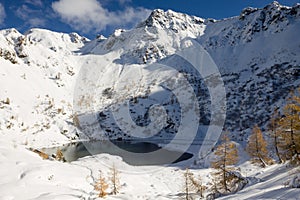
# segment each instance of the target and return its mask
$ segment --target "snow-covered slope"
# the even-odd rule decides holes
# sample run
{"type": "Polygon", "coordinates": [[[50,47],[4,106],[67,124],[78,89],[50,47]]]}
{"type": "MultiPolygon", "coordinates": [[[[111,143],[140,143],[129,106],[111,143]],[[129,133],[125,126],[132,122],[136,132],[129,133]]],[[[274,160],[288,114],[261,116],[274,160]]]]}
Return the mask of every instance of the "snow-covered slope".
{"type": "MultiPolygon", "coordinates": [[[[107,39],[101,36],[91,41],[75,33],[67,34],[40,29],[33,29],[22,35],[16,29],[0,30],[0,199],[62,199],[95,197],[92,184],[98,173],[99,167],[106,173],[109,169],[98,159],[117,164],[117,168],[124,169],[121,174],[121,194],[108,198],[113,199],[176,199],[182,197],[182,170],[187,166],[200,167],[193,165],[194,160],[187,161],[178,166],[167,167],[162,170],[153,166],[151,173],[135,173],[149,168],[129,166],[118,158],[110,155],[99,155],[99,159],[87,158],[71,163],[62,163],[54,161],[45,161],[32,152],[28,151],[28,147],[42,147],[58,145],[78,139],[79,135],[75,126],[78,122],[78,116],[95,120],[103,132],[93,132],[88,136],[101,139],[103,135],[116,138],[128,138],[130,134],[126,130],[126,124],[116,123],[123,116],[115,116],[111,109],[127,100],[129,101],[130,117],[137,125],[145,126],[152,125],[147,110],[153,104],[164,105],[166,113],[158,109],[151,110],[162,120],[166,120],[166,125],[153,139],[173,139],[180,126],[181,112],[180,100],[164,84],[166,79],[178,83],[182,99],[187,101],[191,98],[198,100],[200,116],[199,122],[201,126],[197,139],[203,139],[212,115],[211,98],[205,77],[195,71],[192,65],[175,54],[196,42],[206,50],[218,68],[226,89],[227,105],[225,128],[231,131],[234,139],[241,144],[241,150],[251,127],[256,123],[264,127],[274,108],[282,105],[290,90],[300,85],[299,73],[300,69],[300,4],[288,8],[275,2],[261,9],[251,8],[244,9],[240,16],[221,20],[203,19],[171,11],[155,10],[146,21],[142,22],[133,30],[117,30],[107,39]],[[187,87],[181,82],[185,78],[191,87],[187,87]],[[197,97],[188,96],[191,88],[197,97]],[[166,65],[170,68],[160,67],[166,65]]],[[[262,179],[231,198],[233,199],[277,197],[279,192],[283,192],[281,198],[293,198],[299,196],[299,190],[284,187],[283,183],[293,178],[294,174],[285,171],[283,166],[275,166],[266,170],[256,169],[249,172],[253,166],[245,162],[240,165],[243,175],[262,179]]],[[[210,169],[194,169],[194,174],[200,174],[207,182],[210,169]]],[[[156,126],[149,126],[151,130],[138,136],[144,137],[156,130],[156,126]]],[[[197,51],[192,56],[198,57],[197,51]]]]}
{"type": "Polygon", "coordinates": [[[253,170],[249,177],[254,177],[256,178],[251,180],[254,180],[249,182],[246,188],[240,191],[235,194],[219,198],[220,199],[268,199],[299,199],[299,195],[300,193],[299,188],[295,187],[290,188],[293,181],[295,179],[297,180],[297,184],[299,184],[299,168],[294,168],[290,169],[285,165],[275,165],[263,170],[259,172],[253,170]]]}
{"type": "Polygon", "coordinates": [[[0,61],[1,68],[0,91],[1,96],[0,111],[1,115],[0,122],[0,130],[5,134],[12,133],[19,134],[24,143],[28,143],[31,145],[42,145],[40,142],[52,140],[53,143],[60,143],[60,140],[68,141],[65,135],[70,138],[75,137],[75,129],[68,125],[71,120],[74,82],[74,77],[81,67],[77,65],[77,58],[74,52],[84,45],[87,39],[81,37],[75,33],[69,34],[57,33],[46,30],[36,29],[29,30],[25,35],[20,34],[16,29],[9,29],[0,31],[0,39],[2,55],[0,61]],[[6,102],[8,98],[9,102],[6,102]]]}
{"type": "Polygon", "coordinates": [[[241,141],[245,130],[252,127],[256,123],[263,127],[269,118],[275,107],[281,107],[283,101],[291,90],[299,86],[300,61],[299,57],[300,49],[300,41],[296,39],[300,29],[300,5],[298,4],[291,8],[285,7],[275,2],[261,9],[248,8],[243,10],[240,16],[219,21],[213,24],[207,25],[204,35],[199,38],[199,42],[204,45],[218,66],[223,76],[225,82],[227,93],[227,113],[226,126],[229,130],[236,131],[237,134],[242,134],[241,141]]]}

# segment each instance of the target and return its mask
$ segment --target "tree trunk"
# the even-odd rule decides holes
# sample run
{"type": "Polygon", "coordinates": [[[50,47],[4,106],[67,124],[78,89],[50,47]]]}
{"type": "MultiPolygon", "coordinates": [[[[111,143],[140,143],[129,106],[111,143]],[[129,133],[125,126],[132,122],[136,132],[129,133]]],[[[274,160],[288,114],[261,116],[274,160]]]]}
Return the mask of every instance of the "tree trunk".
{"type": "Polygon", "coordinates": [[[280,164],[284,162],[283,161],[280,155],[278,146],[279,144],[277,133],[277,124],[275,122],[275,117],[273,116],[272,130],[273,132],[274,138],[275,152],[278,158],[280,164]]]}
{"type": "Polygon", "coordinates": [[[226,171],[226,166],[227,150],[227,141],[225,141],[224,148],[224,152],[223,167],[223,184],[225,191],[229,191],[227,184],[226,171]]]}
{"type": "Polygon", "coordinates": [[[293,124],[293,120],[291,118],[291,128],[290,126],[291,130],[290,132],[291,138],[291,142],[292,150],[291,148],[292,152],[292,157],[295,155],[297,155],[298,160],[300,161],[300,154],[297,150],[297,149],[294,136],[293,124]]]}
{"type": "Polygon", "coordinates": [[[184,178],[186,178],[185,182],[186,188],[185,187],[186,191],[186,200],[189,200],[189,193],[188,186],[189,188],[188,181],[188,176],[186,172],[186,177],[184,178]]]}
{"type": "Polygon", "coordinates": [[[255,137],[256,135],[256,142],[255,140],[256,146],[256,150],[257,156],[261,163],[262,163],[263,167],[266,167],[266,164],[263,160],[259,151],[259,147],[257,133],[256,133],[255,137]]]}
{"type": "Polygon", "coordinates": [[[274,134],[275,151],[277,156],[279,160],[280,165],[282,162],[283,164],[283,160],[281,158],[278,147],[278,142],[277,138],[278,140],[277,134],[275,129],[274,134]]]}

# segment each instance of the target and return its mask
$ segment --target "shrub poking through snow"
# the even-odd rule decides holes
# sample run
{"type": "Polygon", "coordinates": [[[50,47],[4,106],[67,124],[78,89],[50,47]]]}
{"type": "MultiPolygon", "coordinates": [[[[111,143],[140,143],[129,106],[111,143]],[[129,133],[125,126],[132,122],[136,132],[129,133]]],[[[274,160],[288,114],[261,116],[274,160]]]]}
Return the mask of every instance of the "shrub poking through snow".
{"type": "Polygon", "coordinates": [[[10,99],[8,97],[4,100],[1,100],[0,103],[1,103],[5,104],[10,105],[10,99]]]}
{"type": "Polygon", "coordinates": [[[191,195],[194,194],[194,196],[200,196],[200,198],[203,198],[204,196],[205,191],[207,188],[203,183],[201,177],[197,178],[195,178],[193,173],[190,172],[188,168],[187,168],[184,174],[184,187],[185,199],[192,199],[191,195]]]}
{"type": "Polygon", "coordinates": [[[10,99],[7,97],[5,102],[4,103],[8,105],[10,104],[10,99]]]}
{"type": "Polygon", "coordinates": [[[290,187],[295,188],[300,188],[300,174],[296,175],[295,175],[290,182],[290,187]]]}
{"type": "Polygon", "coordinates": [[[56,158],[55,156],[56,160],[66,162],[66,161],[62,152],[59,148],[58,148],[56,152],[56,158]]]}
{"type": "Polygon", "coordinates": [[[35,153],[36,153],[41,157],[44,159],[49,159],[49,155],[37,149],[30,148],[29,150],[30,150],[35,153]]]}
{"type": "Polygon", "coordinates": [[[196,188],[192,181],[191,182],[191,177],[193,174],[189,171],[188,167],[184,173],[184,185],[183,190],[184,188],[185,199],[188,200],[192,199],[191,195],[193,194],[191,193],[195,193],[196,189],[196,188]]]}

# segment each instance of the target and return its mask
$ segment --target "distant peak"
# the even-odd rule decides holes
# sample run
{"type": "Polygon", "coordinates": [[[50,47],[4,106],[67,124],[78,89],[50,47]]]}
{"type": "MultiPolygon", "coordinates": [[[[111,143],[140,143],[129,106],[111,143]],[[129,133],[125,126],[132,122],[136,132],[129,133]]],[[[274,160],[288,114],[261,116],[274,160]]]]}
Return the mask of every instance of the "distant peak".
{"type": "Polygon", "coordinates": [[[272,5],[278,7],[282,5],[277,1],[274,1],[268,5],[272,5]]]}
{"type": "Polygon", "coordinates": [[[99,33],[96,37],[96,38],[98,41],[102,41],[107,39],[104,35],[100,34],[99,33]]]}
{"type": "Polygon", "coordinates": [[[11,34],[12,33],[20,35],[21,34],[17,29],[13,28],[8,28],[10,29],[5,29],[0,31],[5,35],[11,34]]]}
{"type": "Polygon", "coordinates": [[[177,33],[183,31],[188,31],[197,32],[196,29],[197,29],[204,24],[204,20],[200,17],[192,16],[182,13],[176,12],[172,10],[169,10],[165,11],[161,9],[156,9],[151,12],[151,13],[149,17],[143,22],[138,25],[137,28],[144,27],[153,27],[172,30],[173,31],[177,33]]]}
{"type": "Polygon", "coordinates": [[[155,18],[160,17],[165,15],[165,14],[164,10],[160,9],[157,9],[153,10],[150,14],[149,18],[155,18]]]}
{"type": "Polygon", "coordinates": [[[258,8],[248,7],[246,9],[245,7],[242,11],[240,16],[243,16],[248,15],[258,10],[258,8]]]}
{"type": "Polygon", "coordinates": [[[201,19],[201,18],[193,16],[189,16],[189,15],[183,13],[177,12],[174,11],[169,9],[170,10],[165,11],[161,9],[156,9],[152,11],[150,15],[146,21],[150,21],[157,20],[165,18],[174,18],[181,19],[192,18],[196,18],[200,20],[200,21],[204,21],[199,19],[201,19]]]}
{"type": "Polygon", "coordinates": [[[147,19],[143,22],[138,25],[138,27],[146,26],[151,27],[151,26],[155,26],[155,24],[159,19],[164,18],[165,14],[164,10],[160,9],[156,9],[152,11],[147,19]]]}
{"type": "Polygon", "coordinates": [[[277,1],[273,1],[273,2],[265,6],[264,9],[267,10],[280,9],[278,8],[285,7],[283,6],[277,1]]]}
{"type": "Polygon", "coordinates": [[[126,31],[125,29],[116,29],[112,35],[115,37],[116,37],[120,36],[123,32],[127,32],[126,31]]]}
{"type": "Polygon", "coordinates": [[[162,14],[164,14],[164,10],[162,9],[156,9],[152,11],[150,15],[150,18],[152,16],[156,16],[162,14]]]}
{"type": "Polygon", "coordinates": [[[269,4],[277,7],[280,7],[282,5],[277,1],[273,1],[273,2],[269,4]]]}

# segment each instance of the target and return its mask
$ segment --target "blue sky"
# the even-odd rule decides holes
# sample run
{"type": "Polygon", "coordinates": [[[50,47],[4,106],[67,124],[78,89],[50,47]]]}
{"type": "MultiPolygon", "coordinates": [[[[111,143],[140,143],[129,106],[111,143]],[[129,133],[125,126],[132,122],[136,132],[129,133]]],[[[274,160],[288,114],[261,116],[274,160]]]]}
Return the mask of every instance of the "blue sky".
{"type": "MultiPolygon", "coordinates": [[[[0,0],[0,29],[10,28],[14,27],[23,33],[33,27],[44,28],[60,32],[76,32],[89,38],[93,39],[98,33],[107,36],[112,33],[114,29],[119,28],[129,29],[133,27],[139,22],[145,19],[153,9],[160,8],[165,10],[169,9],[205,18],[212,18],[219,19],[239,15],[242,9],[249,6],[262,8],[273,0],[232,0],[228,1],[222,0],[212,0],[208,1],[194,0],[0,0]]],[[[297,0],[282,0],[278,2],[284,5],[291,6],[300,1],[297,0]]]]}

